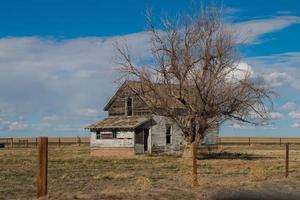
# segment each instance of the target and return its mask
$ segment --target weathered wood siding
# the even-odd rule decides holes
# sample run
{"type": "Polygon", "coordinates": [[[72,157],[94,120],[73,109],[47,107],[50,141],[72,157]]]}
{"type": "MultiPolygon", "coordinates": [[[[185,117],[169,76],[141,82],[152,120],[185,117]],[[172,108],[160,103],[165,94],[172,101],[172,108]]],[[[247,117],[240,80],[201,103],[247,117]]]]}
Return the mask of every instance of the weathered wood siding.
{"type": "Polygon", "coordinates": [[[125,97],[120,96],[116,98],[111,106],[108,110],[108,115],[111,116],[120,116],[125,115],[125,97]]]}
{"type": "Polygon", "coordinates": [[[90,142],[90,146],[93,148],[122,148],[126,147],[126,148],[130,147],[134,147],[134,132],[118,132],[117,134],[117,138],[113,139],[96,139],[96,134],[95,132],[91,132],[90,142]]]}
{"type": "MultiPolygon", "coordinates": [[[[174,121],[166,117],[162,116],[154,116],[153,118],[156,123],[156,124],[151,127],[151,148],[152,152],[169,152],[171,153],[175,151],[181,150],[185,146],[185,142],[182,133],[181,129],[178,126],[174,121]],[[171,144],[166,144],[166,129],[167,125],[171,125],[171,144]]],[[[213,129],[209,130],[203,141],[203,145],[208,144],[217,144],[218,132],[219,132],[218,128],[213,129]]]]}
{"type": "Polygon", "coordinates": [[[146,115],[151,115],[151,112],[148,107],[143,100],[142,100],[137,96],[133,96],[133,115],[145,116],[146,115]]]}
{"type": "Polygon", "coordinates": [[[118,94],[115,94],[118,96],[116,96],[114,101],[108,110],[108,115],[111,116],[122,116],[126,115],[126,99],[129,97],[133,98],[132,99],[133,115],[150,115],[151,113],[147,105],[136,95],[133,92],[130,88],[126,87],[118,94]]]}
{"type": "Polygon", "coordinates": [[[151,132],[151,148],[152,152],[171,152],[180,150],[183,146],[184,145],[184,141],[181,133],[182,133],[178,126],[170,119],[166,117],[162,116],[154,116],[153,118],[156,123],[153,127],[152,125],[150,132],[151,132]],[[171,144],[166,144],[166,129],[167,125],[171,125],[171,144]]]}

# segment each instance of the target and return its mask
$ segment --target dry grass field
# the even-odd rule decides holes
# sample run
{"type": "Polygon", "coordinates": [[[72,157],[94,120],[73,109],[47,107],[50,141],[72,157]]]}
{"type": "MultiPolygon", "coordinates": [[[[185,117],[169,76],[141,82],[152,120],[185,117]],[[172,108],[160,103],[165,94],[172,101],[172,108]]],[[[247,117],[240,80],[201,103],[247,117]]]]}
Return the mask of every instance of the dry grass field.
{"type": "MultiPolygon", "coordinates": [[[[199,186],[193,188],[190,184],[189,167],[183,164],[182,158],[171,156],[139,156],[129,159],[104,158],[90,157],[88,146],[76,146],[66,145],[59,148],[49,145],[49,178],[48,183],[49,199],[241,199],[245,196],[252,196],[258,199],[264,195],[273,199],[279,198],[286,199],[300,199],[300,146],[291,146],[290,157],[291,161],[297,161],[290,163],[290,176],[285,179],[284,158],[285,152],[283,146],[276,145],[234,146],[224,146],[209,154],[202,152],[198,160],[199,186]]],[[[36,194],[37,154],[37,148],[30,148],[0,149],[0,199],[34,199],[36,194]]]]}

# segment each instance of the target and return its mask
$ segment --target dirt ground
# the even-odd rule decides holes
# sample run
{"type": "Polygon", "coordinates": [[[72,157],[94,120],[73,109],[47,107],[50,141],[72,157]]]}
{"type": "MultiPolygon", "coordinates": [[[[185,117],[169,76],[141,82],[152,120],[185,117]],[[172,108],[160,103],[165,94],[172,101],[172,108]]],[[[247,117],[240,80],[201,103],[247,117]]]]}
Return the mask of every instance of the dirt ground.
{"type": "MultiPolygon", "coordinates": [[[[290,176],[285,179],[285,151],[284,146],[257,145],[253,146],[224,146],[212,152],[201,152],[198,159],[198,172],[199,186],[191,187],[190,168],[183,159],[177,156],[162,155],[158,156],[139,156],[124,159],[116,158],[99,158],[90,156],[88,146],[63,146],[59,148],[55,146],[49,146],[49,166],[48,171],[49,175],[48,182],[49,199],[217,199],[231,200],[236,199],[300,199],[300,145],[290,147],[290,176]]],[[[34,199],[36,195],[37,181],[37,148],[30,148],[0,149],[0,199],[34,199]]]]}

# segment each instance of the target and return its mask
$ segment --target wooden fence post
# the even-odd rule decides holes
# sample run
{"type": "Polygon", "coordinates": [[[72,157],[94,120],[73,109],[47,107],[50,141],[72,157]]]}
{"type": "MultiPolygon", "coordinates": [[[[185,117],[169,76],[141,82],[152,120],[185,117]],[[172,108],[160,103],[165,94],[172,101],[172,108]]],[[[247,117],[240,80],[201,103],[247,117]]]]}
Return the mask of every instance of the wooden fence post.
{"type": "Polygon", "coordinates": [[[36,136],[36,139],[35,144],[37,148],[38,142],[38,138],[36,136]]]}
{"type": "Polygon", "coordinates": [[[28,137],[26,140],[26,148],[28,148],[28,137]]]}
{"type": "Polygon", "coordinates": [[[11,148],[13,148],[13,138],[11,138],[11,148]]]}
{"type": "Polygon", "coordinates": [[[248,140],[249,146],[251,146],[251,141],[250,136],[248,140]]]}
{"type": "Polygon", "coordinates": [[[289,173],[289,143],[287,143],[286,146],[286,177],[288,177],[289,173]]]}
{"type": "Polygon", "coordinates": [[[78,139],[78,145],[81,146],[81,140],[79,136],[78,139]]]}
{"type": "Polygon", "coordinates": [[[282,140],[280,136],[280,147],[282,144],[282,140]]]}
{"type": "Polygon", "coordinates": [[[43,197],[47,197],[47,177],[48,159],[48,138],[46,137],[41,137],[39,138],[38,151],[38,160],[39,164],[38,175],[38,189],[37,196],[38,198],[43,197]]]}
{"type": "Polygon", "coordinates": [[[58,140],[58,144],[60,148],[61,141],[61,138],[59,136],[58,140]]]}

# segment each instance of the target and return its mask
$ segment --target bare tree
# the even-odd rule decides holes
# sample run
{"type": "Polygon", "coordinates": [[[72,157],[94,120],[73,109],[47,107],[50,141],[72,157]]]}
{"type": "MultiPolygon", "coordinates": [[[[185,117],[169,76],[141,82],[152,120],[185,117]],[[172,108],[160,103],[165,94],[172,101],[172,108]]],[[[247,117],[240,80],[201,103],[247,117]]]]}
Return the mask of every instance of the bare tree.
{"type": "Polygon", "coordinates": [[[174,120],[182,131],[186,142],[193,146],[193,158],[194,185],[197,184],[196,152],[195,147],[205,136],[208,129],[219,126],[227,120],[234,120],[247,123],[258,124],[268,119],[268,111],[271,107],[273,92],[267,88],[265,84],[251,76],[250,72],[239,68],[238,44],[235,39],[236,35],[222,19],[222,14],[217,8],[209,7],[200,9],[200,15],[191,17],[186,15],[176,20],[163,20],[161,29],[156,28],[149,19],[152,50],[152,58],[145,61],[143,65],[136,64],[127,47],[116,46],[119,54],[118,60],[123,79],[138,81],[140,87],[135,92],[148,103],[153,113],[165,116],[174,120]]]}

